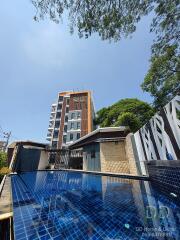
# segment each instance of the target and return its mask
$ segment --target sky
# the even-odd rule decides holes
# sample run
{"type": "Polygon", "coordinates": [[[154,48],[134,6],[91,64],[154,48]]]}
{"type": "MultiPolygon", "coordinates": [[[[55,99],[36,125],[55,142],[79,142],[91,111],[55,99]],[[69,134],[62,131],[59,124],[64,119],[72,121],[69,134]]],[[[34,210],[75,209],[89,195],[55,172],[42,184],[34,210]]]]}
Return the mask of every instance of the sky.
{"type": "Polygon", "coordinates": [[[123,98],[137,98],[151,103],[152,100],[149,94],[143,92],[140,86],[149,67],[150,50],[153,40],[153,36],[149,32],[149,28],[152,17],[150,16],[144,18],[137,26],[137,30],[132,36],[132,38],[124,39],[116,43],[113,42],[103,41],[96,35],[88,39],[79,39],[76,34],[71,35],[65,21],[61,24],[54,23],[47,19],[36,23],[33,19],[35,12],[34,7],[29,0],[9,0],[1,0],[0,17],[0,126],[0,141],[2,137],[1,127],[6,132],[12,131],[12,135],[10,142],[17,140],[31,140],[35,141],[46,142],[46,138],[49,121],[51,104],[56,101],[58,92],[69,90],[91,90],[93,94],[94,102],[96,110],[110,105],[123,98]]]}

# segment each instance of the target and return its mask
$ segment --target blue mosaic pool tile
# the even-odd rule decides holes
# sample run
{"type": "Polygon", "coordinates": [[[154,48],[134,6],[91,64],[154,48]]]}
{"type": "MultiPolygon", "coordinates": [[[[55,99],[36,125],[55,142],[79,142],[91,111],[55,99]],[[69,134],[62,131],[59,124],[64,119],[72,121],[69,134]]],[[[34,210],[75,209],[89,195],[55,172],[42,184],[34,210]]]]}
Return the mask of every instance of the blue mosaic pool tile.
{"type": "Polygon", "coordinates": [[[49,171],[34,172],[11,176],[12,184],[13,205],[14,217],[14,234],[16,240],[27,239],[44,240],[53,239],[57,240],[61,239],[70,240],[122,240],[154,240],[159,239],[158,234],[166,234],[163,239],[178,240],[180,235],[179,229],[180,223],[180,208],[164,196],[155,191],[148,182],[111,177],[99,176],[90,174],[70,173],[63,171],[48,172],[49,171]],[[157,220],[152,217],[147,218],[147,206],[153,207],[158,212],[162,205],[168,209],[169,215],[157,220]],[[158,232],[157,226],[166,229],[165,233],[162,231],[158,232]]]}

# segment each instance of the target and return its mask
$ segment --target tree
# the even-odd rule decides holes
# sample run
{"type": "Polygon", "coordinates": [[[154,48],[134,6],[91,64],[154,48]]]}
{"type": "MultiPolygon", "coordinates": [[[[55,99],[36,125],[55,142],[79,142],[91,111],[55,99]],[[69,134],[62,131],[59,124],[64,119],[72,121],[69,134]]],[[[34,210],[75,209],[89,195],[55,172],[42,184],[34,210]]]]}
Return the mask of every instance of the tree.
{"type": "Polygon", "coordinates": [[[141,18],[143,16],[149,13],[152,9],[152,0],[143,0],[145,1],[135,0],[131,1],[125,0],[118,1],[114,0],[73,0],[40,0],[32,0],[32,2],[36,8],[37,12],[36,13],[35,20],[42,19],[47,15],[49,15],[50,19],[58,23],[62,19],[64,12],[68,13],[68,17],[70,21],[70,28],[72,33],[77,26],[78,32],[80,37],[84,37],[88,38],[93,33],[97,32],[102,39],[110,39],[119,40],[121,36],[126,36],[134,32],[136,28],[136,24],[141,18]]]}
{"type": "Polygon", "coordinates": [[[125,126],[129,127],[132,132],[136,132],[141,126],[141,123],[139,119],[134,113],[127,112],[120,114],[115,124],[113,125],[116,127],[121,126],[125,126]]]}
{"type": "Polygon", "coordinates": [[[150,93],[154,98],[154,105],[156,109],[158,109],[163,106],[169,101],[177,94],[179,93],[180,87],[180,58],[177,54],[177,46],[171,46],[167,47],[164,53],[158,56],[154,55],[152,56],[151,61],[151,65],[149,70],[141,86],[143,90],[150,93]]]}
{"type": "Polygon", "coordinates": [[[0,170],[2,167],[6,167],[7,165],[7,153],[5,152],[0,151],[0,170]]]}
{"type": "Polygon", "coordinates": [[[153,11],[155,12],[155,16],[152,21],[151,30],[155,32],[161,39],[166,37],[166,40],[178,40],[180,31],[178,25],[180,5],[178,0],[134,0],[132,1],[126,0],[57,0],[31,0],[36,9],[36,13],[35,20],[43,19],[47,14],[53,21],[58,22],[63,18],[63,14],[66,12],[70,21],[70,27],[72,32],[76,26],[80,37],[84,36],[88,37],[97,32],[102,39],[119,40],[123,36],[127,36],[136,30],[136,24],[140,21],[142,17],[153,11]],[[163,31],[166,34],[162,34],[163,31]]]}
{"type": "Polygon", "coordinates": [[[137,99],[123,99],[112,105],[107,108],[102,109],[97,112],[96,123],[98,125],[101,127],[118,126],[122,124],[122,125],[129,126],[131,131],[134,132],[140,128],[142,126],[152,117],[154,113],[154,109],[147,103],[144,102],[137,99]]]}
{"type": "Polygon", "coordinates": [[[0,151],[0,182],[1,184],[1,179],[2,181],[4,175],[7,174],[11,173],[10,172],[10,171],[7,166],[8,165],[7,162],[7,153],[5,152],[0,151]]]}
{"type": "Polygon", "coordinates": [[[147,15],[153,12],[154,16],[150,27],[150,31],[155,33],[156,36],[152,48],[151,66],[149,71],[142,86],[144,91],[148,92],[155,97],[155,106],[158,108],[169,100],[174,93],[175,78],[179,81],[179,75],[169,69],[169,66],[174,64],[174,60],[177,63],[175,71],[179,73],[179,63],[180,49],[179,45],[180,39],[180,0],[135,0],[131,1],[127,0],[49,0],[31,0],[36,8],[36,13],[35,20],[43,19],[45,16],[49,15],[50,19],[56,22],[63,19],[63,14],[68,15],[70,30],[73,34],[75,27],[78,31],[79,37],[89,38],[94,33],[98,33],[102,40],[112,40],[117,41],[124,37],[130,36],[134,32],[136,31],[136,26],[143,16],[147,15]],[[174,56],[172,57],[168,52],[167,48],[174,49],[174,56]],[[152,93],[150,85],[154,88],[158,86],[158,90],[152,93]],[[156,81],[149,75],[156,75],[157,73],[156,81]],[[167,55],[166,61],[162,60],[167,55]],[[156,71],[153,74],[155,64],[156,71]],[[162,71],[162,61],[163,63],[163,74],[162,71]],[[159,83],[154,85],[154,81],[159,83]],[[168,93],[168,97],[166,98],[166,93],[168,93]]]}

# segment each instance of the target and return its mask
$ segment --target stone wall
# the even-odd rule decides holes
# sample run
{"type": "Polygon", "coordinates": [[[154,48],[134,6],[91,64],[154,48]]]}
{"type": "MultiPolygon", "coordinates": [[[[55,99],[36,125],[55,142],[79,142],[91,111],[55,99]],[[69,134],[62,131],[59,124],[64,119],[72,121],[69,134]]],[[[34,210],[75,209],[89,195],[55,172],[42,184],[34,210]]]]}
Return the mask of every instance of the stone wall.
{"type": "Polygon", "coordinates": [[[131,136],[134,134],[129,133],[131,134],[128,134],[126,138],[125,143],[126,156],[129,163],[129,168],[130,174],[137,175],[138,175],[138,169],[137,171],[136,161],[133,148],[132,143],[131,136]]]}
{"type": "Polygon", "coordinates": [[[108,142],[100,143],[100,151],[101,167],[101,171],[104,172],[125,173],[130,173],[129,168],[129,164],[128,160],[126,156],[125,145],[125,141],[120,141],[122,142],[108,142]]]}
{"type": "Polygon", "coordinates": [[[134,175],[138,175],[138,172],[136,164],[136,159],[132,143],[132,138],[133,134],[129,134],[126,138],[127,139],[119,141],[113,142],[105,142],[90,144],[86,146],[84,146],[83,151],[83,170],[88,171],[99,171],[103,172],[122,173],[128,173],[134,175]]]}
{"type": "Polygon", "coordinates": [[[39,163],[38,168],[38,170],[43,170],[47,168],[45,167],[47,167],[49,162],[48,161],[48,152],[44,150],[41,150],[39,163]]]}

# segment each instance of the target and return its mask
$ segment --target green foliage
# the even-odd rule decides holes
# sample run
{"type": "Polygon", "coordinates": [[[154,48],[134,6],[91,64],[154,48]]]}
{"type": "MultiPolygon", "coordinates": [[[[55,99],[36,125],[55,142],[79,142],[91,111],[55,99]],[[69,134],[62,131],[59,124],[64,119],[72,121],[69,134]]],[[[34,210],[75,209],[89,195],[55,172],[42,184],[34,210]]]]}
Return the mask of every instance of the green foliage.
{"type": "Polygon", "coordinates": [[[96,124],[100,125],[100,127],[118,126],[122,125],[129,126],[131,131],[134,132],[140,128],[142,126],[153,116],[154,112],[153,108],[147,103],[144,102],[137,99],[122,99],[108,108],[104,108],[98,111],[97,113],[96,124]]]}
{"type": "Polygon", "coordinates": [[[9,173],[10,172],[7,166],[7,153],[5,152],[0,151],[0,183],[1,181],[2,180],[4,175],[9,173]]]}
{"type": "Polygon", "coordinates": [[[179,0],[135,0],[131,1],[127,0],[72,0],[40,0],[31,0],[36,9],[36,13],[35,20],[44,19],[47,15],[52,20],[58,23],[62,19],[65,12],[69,19],[71,32],[73,32],[75,27],[77,27],[80,37],[88,37],[92,35],[92,33],[98,33],[103,40],[107,39],[110,40],[118,40],[131,34],[136,30],[136,24],[140,21],[143,16],[147,15],[154,10],[155,14],[152,22],[150,30],[155,32],[160,40],[178,40],[180,31],[178,25],[180,6],[179,0]]]}
{"type": "Polygon", "coordinates": [[[129,127],[132,132],[136,132],[141,126],[140,120],[139,119],[134,113],[127,112],[123,113],[120,115],[119,116],[115,124],[113,125],[117,127],[120,126],[125,126],[129,127]]]}
{"type": "Polygon", "coordinates": [[[47,15],[54,21],[58,23],[62,18],[65,11],[68,16],[71,33],[72,31],[73,33],[75,26],[78,30],[79,36],[87,38],[91,36],[92,34],[97,32],[102,39],[115,40],[115,41],[119,40],[123,36],[127,36],[132,33],[136,30],[136,23],[140,20],[142,16],[146,15],[153,9],[152,0],[143,0],[145,1],[135,0],[131,1],[127,0],[123,0],[119,1],[113,0],[110,1],[106,0],[55,0],[57,1],[51,0],[31,0],[37,10],[35,20],[43,19],[47,15]]]}
{"type": "Polygon", "coordinates": [[[0,151],[0,169],[7,166],[7,153],[5,152],[0,151]]]}
{"type": "Polygon", "coordinates": [[[152,56],[150,68],[141,86],[143,90],[150,93],[154,98],[154,104],[157,109],[161,107],[162,107],[175,96],[179,92],[180,88],[180,58],[177,54],[177,46],[170,46],[172,47],[167,47],[164,53],[160,55],[156,56],[156,55],[152,56]]]}

